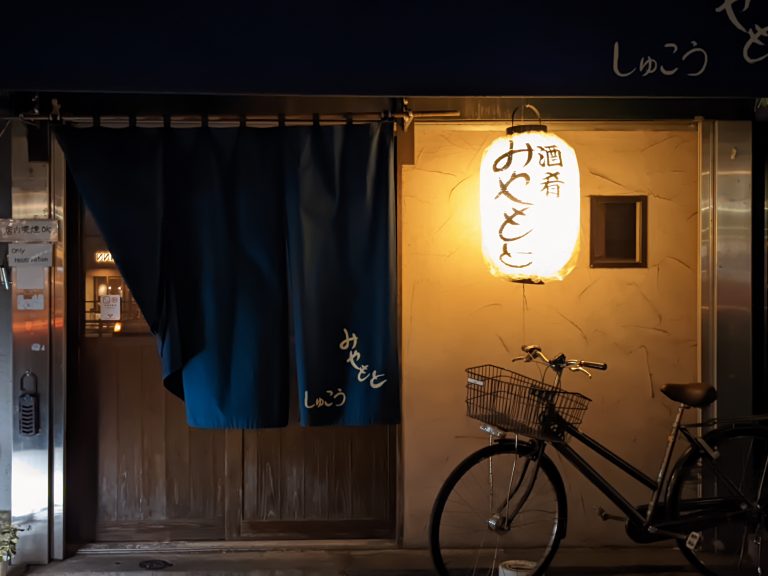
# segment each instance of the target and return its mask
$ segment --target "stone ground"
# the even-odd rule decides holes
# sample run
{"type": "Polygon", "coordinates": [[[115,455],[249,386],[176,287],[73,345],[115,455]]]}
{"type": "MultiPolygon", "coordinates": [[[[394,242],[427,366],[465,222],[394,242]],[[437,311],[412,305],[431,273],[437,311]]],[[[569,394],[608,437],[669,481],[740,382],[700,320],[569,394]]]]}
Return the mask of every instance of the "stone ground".
{"type": "MultiPolygon", "coordinates": [[[[80,553],[66,560],[43,566],[27,567],[27,574],[39,576],[203,576],[429,576],[433,574],[428,551],[387,547],[362,548],[336,543],[331,547],[305,548],[282,547],[273,543],[271,549],[219,550],[196,551],[192,548],[177,550],[152,546],[117,552],[95,549],[80,553]]],[[[677,550],[669,547],[638,547],[628,548],[561,548],[548,574],[555,576],[631,576],[642,575],[675,576],[696,574],[677,550]]],[[[24,572],[17,568],[9,576],[24,572]]]]}

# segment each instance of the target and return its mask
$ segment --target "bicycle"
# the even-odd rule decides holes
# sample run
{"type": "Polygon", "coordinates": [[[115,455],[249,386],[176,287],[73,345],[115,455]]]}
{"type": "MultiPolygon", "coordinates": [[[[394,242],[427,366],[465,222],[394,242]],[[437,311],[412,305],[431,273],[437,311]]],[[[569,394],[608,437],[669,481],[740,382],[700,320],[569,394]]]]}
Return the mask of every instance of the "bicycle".
{"type": "Polygon", "coordinates": [[[668,384],[660,390],[679,405],[657,479],[651,478],[578,429],[590,401],[586,396],[561,389],[563,370],[591,373],[587,369],[606,370],[606,363],[572,360],[561,354],[550,361],[537,345],[522,346],[524,355],[512,360],[536,361],[554,372],[553,385],[490,364],[467,369],[467,415],[484,423],[481,428],[491,435],[491,444],[469,455],[448,476],[435,499],[429,527],[430,550],[436,572],[442,576],[465,574],[497,575],[500,566],[520,561],[532,576],[544,575],[567,532],[568,508],[563,480],[553,460],[544,452],[548,446],[558,452],[618,507],[624,516],[613,516],[599,510],[602,519],[624,519],[627,535],[638,544],[673,540],[690,563],[706,576],[754,576],[768,573],[768,426],[756,418],[682,425],[683,413],[690,408],[704,408],[716,400],[715,388],[702,384],[668,384]],[[570,446],[575,440],[649,489],[652,496],[647,504],[634,506],[570,446]],[[681,435],[689,444],[683,454],[672,464],[673,451],[681,435]]]}

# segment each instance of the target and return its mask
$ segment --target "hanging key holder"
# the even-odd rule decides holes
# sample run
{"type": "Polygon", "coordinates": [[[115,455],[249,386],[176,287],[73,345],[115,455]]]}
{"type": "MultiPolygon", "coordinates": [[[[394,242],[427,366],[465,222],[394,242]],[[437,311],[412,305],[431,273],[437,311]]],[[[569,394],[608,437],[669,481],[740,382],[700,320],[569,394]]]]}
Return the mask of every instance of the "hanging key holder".
{"type": "Polygon", "coordinates": [[[19,432],[21,436],[33,436],[38,434],[40,430],[40,417],[39,398],[37,378],[35,374],[28,369],[21,377],[20,385],[19,406],[19,432]]]}

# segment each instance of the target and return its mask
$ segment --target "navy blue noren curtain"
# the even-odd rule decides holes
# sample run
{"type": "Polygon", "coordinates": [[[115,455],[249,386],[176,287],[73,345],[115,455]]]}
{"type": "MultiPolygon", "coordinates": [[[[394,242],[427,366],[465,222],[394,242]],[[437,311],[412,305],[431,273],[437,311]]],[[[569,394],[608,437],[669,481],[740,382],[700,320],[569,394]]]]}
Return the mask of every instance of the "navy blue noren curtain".
{"type": "Polygon", "coordinates": [[[216,129],[57,128],[57,134],[78,189],[99,226],[117,264],[158,341],[166,388],[185,400],[189,425],[207,428],[257,428],[287,425],[289,389],[289,334],[293,328],[301,419],[303,425],[392,423],[399,421],[399,374],[395,323],[395,233],[392,125],[216,129]]]}
{"type": "Polygon", "coordinates": [[[395,423],[399,421],[400,389],[396,334],[396,276],[394,158],[392,126],[387,124],[357,126],[349,125],[335,129],[316,126],[295,131],[284,156],[289,164],[285,169],[291,293],[301,421],[303,425],[395,423]]]}

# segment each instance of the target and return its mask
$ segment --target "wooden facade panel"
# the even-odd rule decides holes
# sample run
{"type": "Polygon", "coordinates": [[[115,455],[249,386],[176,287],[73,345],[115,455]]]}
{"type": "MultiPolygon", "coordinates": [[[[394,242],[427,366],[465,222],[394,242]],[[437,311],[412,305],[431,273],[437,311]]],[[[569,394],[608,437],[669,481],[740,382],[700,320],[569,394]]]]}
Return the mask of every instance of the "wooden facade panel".
{"type": "Polygon", "coordinates": [[[216,515],[217,522],[223,522],[226,515],[225,507],[226,501],[226,491],[227,487],[226,476],[227,469],[226,464],[226,430],[208,430],[213,439],[213,463],[212,488],[215,492],[215,496],[212,500],[216,515]]]}
{"type": "Polygon", "coordinates": [[[166,499],[166,466],[165,458],[166,446],[165,423],[165,398],[167,394],[158,378],[161,371],[160,362],[156,351],[149,347],[142,347],[140,351],[141,355],[141,386],[142,410],[141,428],[142,438],[142,466],[143,474],[141,478],[142,487],[141,516],[142,520],[155,520],[167,518],[166,499]]]}
{"type": "Polygon", "coordinates": [[[223,523],[215,521],[198,521],[186,520],[178,521],[166,520],[162,522],[138,521],[130,523],[122,522],[103,522],[98,525],[99,540],[107,542],[125,542],[138,540],[167,542],[177,540],[217,540],[222,538],[223,530],[223,523]]]}
{"type": "Polygon", "coordinates": [[[244,432],[243,463],[243,506],[241,537],[253,538],[366,537],[392,537],[394,533],[394,462],[390,462],[394,435],[394,427],[373,427],[353,428],[331,427],[304,428],[293,426],[283,429],[244,432]]]}
{"type": "Polygon", "coordinates": [[[353,518],[371,518],[374,505],[372,501],[376,496],[374,484],[377,474],[375,466],[377,460],[376,456],[379,447],[374,443],[375,431],[370,428],[360,430],[350,438],[351,469],[355,474],[356,483],[354,488],[351,492],[351,509],[353,518]]]}
{"type": "Polygon", "coordinates": [[[131,337],[108,339],[86,339],[83,344],[83,357],[90,367],[84,386],[98,392],[98,440],[99,512],[94,520],[97,540],[220,539],[224,537],[225,461],[224,430],[192,430],[187,426],[184,404],[165,390],[162,384],[160,365],[153,338],[131,337]]]}
{"type": "Polygon", "coordinates": [[[330,515],[329,489],[331,473],[331,467],[334,457],[332,430],[328,428],[322,427],[316,429],[305,437],[303,458],[305,467],[304,486],[305,518],[309,520],[323,520],[328,519],[330,515]]]}
{"type": "Polygon", "coordinates": [[[241,538],[241,524],[243,517],[243,486],[244,482],[243,465],[244,460],[243,441],[244,434],[243,430],[225,430],[225,483],[224,492],[225,502],[224,506],[225,522],[225,538],[231,540],[241,538]]]}
{"type": "MultiPolygon", "coordinates": [[[[83,355],[90,369],[86,371],[86,393],[97,398],[98,413],[94,415],[98,420],[98,461],[97,465],[99,498],[97,519],[117,520],[117,496],[118,474],[117,468],[118,454],[118,411],[117,378],[112,367],[116,363],[117,351],[100,346],[97,342],[90,346],[86,346],[83,355]]],[[[88,417],[85,413],[82,417],[88,417]]]]}
{"type": "Polygon", "coordinates": [[[189,429],[186,423],[186,416],[184,403],[178,398],[166,393],[165,409],[166,461],[166,495],[167,499],[166,508],[168,517],[175,519],[187,518],[189,514],[188,504],[191,496],[190,477],[189,438],[189,429]]]}
{"type": "Polygon", "coordinates": [[[351,476],[352,467],[351,440],[352,435],[358,431],[353,428],[334,428],[335,432],[331,441],[326,449],[326,453],[329,458],[329,519],[338,520],[352,518],[352,496],[353,484],[351,476]]]}
{"type": "Polygon", "coordinates": [[[220,430],[213,430],[189,428],[189,450],[190,498],[188,503],[189,509],[188,518],[223,518],[224,456],[224,432],[220,430]]]}
{"type": "Polygon", "coordinates": [[[326,520],[320,521],[310,521],[306,520],[282,522],[252,522],[244,521],[242,525],[242,537],[255,540],[285,540],[308,539],[356,539],[393,538],[394,532],[391,523],[383,520],[352,520],[346,519],[333,521],[326,520]]]}
{"type": "Polygon", "coordinates": [[[243,521],[257,520],[281,520],[281,479],[282,466],[281,461],[281,429],[245,430],[244,431],[243,441],[244,445],[243,450],[244,459],[243,468],[243,521]]]}
{"type": "Polygon", "coordinates": [[[187,426],[184,403],[163,389],[153,338],[132,337],[97,340],[83,343],[83,358],[88,365],[81,395],[97,397],[95,421],[98,425],[98,513],[92,521],[83,516],[83,521],[93,523],[97,541],[335,538],[386,538],[394,536],[394,482],[392,428],[298,427],[244,431],[192,429],[187,426]]]}
{"type": "Polygon", "coordinates": [[[143,473],[142,464],[141,426],[142,420],[141,376],[141,351],[139,347],[129,346],[117,348],[116,375],[118,406],[117,420],[118,448],[118,484],[117,519],[128,521],[141,520],[141,478],[143,473]]]}
{"type": "Polygon", "coordinates": [[[300,520],[304,518],[304,475],[303,442],[305,437],[304,430],[294,426],[283,428],[280,432],[281,457],[280,462],[280,512],[279,519],[284,520],[300,520]]]}
{"type": "Polygon", "coordinates": [[[356,519],[385,519],[394,517],[394,470],[392,470],[394,459],[390,451],[393,445],[393,428],[385,426],[365,427],[352,435],[352,476],[355,480],[355,488],[352,492],[352,516],[356,519]]]}

